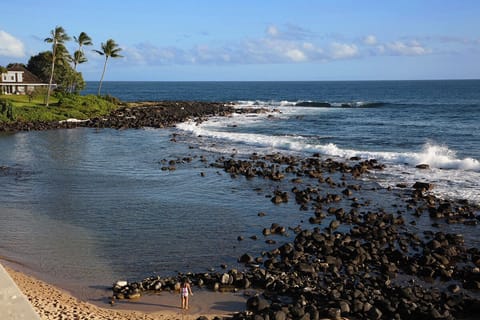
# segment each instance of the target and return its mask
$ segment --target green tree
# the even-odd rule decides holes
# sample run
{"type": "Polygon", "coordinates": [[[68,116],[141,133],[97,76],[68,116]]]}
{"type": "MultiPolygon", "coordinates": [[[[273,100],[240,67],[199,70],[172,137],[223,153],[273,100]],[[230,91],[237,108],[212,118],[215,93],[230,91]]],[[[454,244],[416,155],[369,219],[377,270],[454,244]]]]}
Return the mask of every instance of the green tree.
{"type": "Polygon", "coordinates": [[[106,70],[107,62],[110,57],[113,58],[117,58],[124,57],[119,54],[119,53],[122,49],[118,47],[118,46],[113,39],[108,39],[106,43],[102,43],[101,46],[102,50],[94,50],[94,51],[103,56],[105,56],[105,60],[102,74],[99,85],[98,91],[98,95],[100,95],[101,91],[102,84],[104,76],[106,70]]]}
{"type": "Polygon", "coordinates": [[[14,120],[13,110],[13,106],[10,100],[4,99],[0,99],[0,111],[6,115],[7,119],[12,120],[14,120]]]}
{"type": "MultiPolygon", "coordinates": [[[[44,82],[48,82],[49,80],[51,69],[52,53],[49,51],[41,52],[34,56],[31,56],[27,64],[26,68],[31,72],[37,76],[40,80],[44,82]]],[[[54,79],[55,81],[55,74],[54,79]]]]}
{"type": "MultiPolygon", "coordinates": [[[[74,83],[76,84],[73,92],[77,93],[85,88],[85,83],[80,72],[76,72],[69,63],[58,61],[55,67],[53,78],[53,82],[57,84],[56,91],[58,91],[66,93],[71,91],[71,84],[74,83]]],[[[31,57],[30,58],[26,67],[27,69],[38,77],[44,82],[48,82],[50,77],[51,69],[52,53],[49,51],[45,51],[31,57]]]]}
{"type": "Polygon", "coordinates": [[[84,53],[85,52],[79,51],[81,50],[77,50],[74,53],[73,57],[72,55],[72,61],[74,66],[73,67],[74,70],[76,70],[78,64],[81,64],[88,61],[84,53]]]}
{"type": "Polygon", "coordinates": [[[74,68],[75,72],[76,70],[77,65],[86,62],[87,60],[83,51],[83,46],[87,46],[93,45],[93,43],[91,39],[85,32],[81,32],[79,36],[78,37],[74,36],[74,41],[78,44],[78,48],[74,53],[73,60],[74,68]]]}
{"type": "MultiPolygon", "coordinates": [[[[91,39],[85,32],[81,32],[79,36],[78,37],[74,36],[74,41],[78,44],[78,48],[74,53],[72,58],[73,66],[73,70],[76,71],[77,65],[84,63],[88,61],[85,55],[83,50],[83,46],[88,46],[93,45],[93,43],[91,39]]],[[[77,83],[75,79],[79,77],[76,74],[75,76],[72,80],[71,91],[73,92],[77,91],[77,83]]],[[[83,83],[83,78],[82,81],[83,83]]]]}
{"type": "Polygon", "coordinates": [[[66,33],[62,26],[58,26],[53,30],[51,30],[51,37],[45,39],[44,41],[48,43],[52,43],[52,55],[50,76],[48,89],[47,93],[46,104],[47,107],[49,104],[49,99],[51,92],[51,88],[53,80],[54,72],[55,67],[56,63],[60,61],[63,62],[66,56],[68,56],[68,52],[63,44],[71,39],[66,33]]]}

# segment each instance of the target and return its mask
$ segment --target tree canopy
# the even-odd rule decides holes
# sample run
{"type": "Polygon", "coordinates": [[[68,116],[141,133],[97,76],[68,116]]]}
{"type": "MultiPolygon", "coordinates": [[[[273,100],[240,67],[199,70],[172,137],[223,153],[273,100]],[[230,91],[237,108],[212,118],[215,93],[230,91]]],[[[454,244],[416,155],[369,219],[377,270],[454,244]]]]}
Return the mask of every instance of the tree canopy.
{"type": "Polygon", "coordinates": [[[54,72],[55,67],[57,63],[61,65],[67,58],[68,54],[68,50],[65,48],[64,43],[70,40],[70,38],[65,31],[62,26],[58,26],[53,30],[51,30],[51,37],[45,38],[44,41],[48,43],[52,43],[52,54],[50,75],[49,82],[48,90],[46,100],[46,105],[49,106],[49,99],[53,80],[54,72]]]}
{"type": "MultiPolygon", "coordinates": [[[[39,78],[43,82],[48,82],[48,88],[45,101],[48,107],[49,99],[53,87],[55,87],[55,91],[66,93],[78,93],[85,88],[85,82],[81,73],[77,71],[77,66],[88,61],[84,51],[84,47],[93,45],[92,39],[85,32],[81,32],[78,36],[74,36],[73,39],[77,46],[76,50],[71,55],[64,44],[71,39],[62,26],[57,26],[50,32],[50,36],[44,39],[45,42],[51,44],[51,50],[42,52],[30,57],[28,63],[25,67],[39,78]]],[[[119,54],[121,50],[113,39],[108,39],[105,43],[101,43],[101,50],[92,50],[105,57],[105,60],[97,94],[100,95],[103,80],[109,58],[119,58],[123,56],[119,54]]],[[[0,72],[5,72],[8,70],[0,66],[0,72]]]]}
{"type": "MultiPolygon", "coordinates": [[[[85,88],[85,81],[84,81],[81,73],[74,70],[71,65],[65,62],[56,65],[53,75],[53,82],[57,85],[56,90],[65,93],[69,92],[78,93],[85,88]],[[75,86],[72,92],[72,85],[75,81],[75,86]]],[[[30,58],[26,67],[31,72],[45,82],[48,82],[51,72],[51,67],[52,55],[51,51],[44,51],[30,58]]]]}
{"type": "Polygon", "coordinates": [[[83,33],[82,31],[78,37],[74,36],[74,41],[78,44],[78,48],[74,53],[72,61],[74,65],[73,69],[76,70],[77,65],[86,62],[87,60],[83,50],[83,46],[88,46],[93,45],[92,39],[84,32],[83,33]]]}

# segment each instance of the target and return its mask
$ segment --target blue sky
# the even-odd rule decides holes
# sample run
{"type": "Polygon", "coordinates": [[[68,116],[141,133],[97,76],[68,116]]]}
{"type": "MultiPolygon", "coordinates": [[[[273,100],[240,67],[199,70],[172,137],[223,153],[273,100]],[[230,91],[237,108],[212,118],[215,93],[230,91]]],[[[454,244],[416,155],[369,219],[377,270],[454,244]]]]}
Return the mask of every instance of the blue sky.
{"type": "MultiPolygon", "coordinates": [[[[30,56],[51,48],[43,41],[57,25],[63,27],[72,38],[83,31],[93,39],[94,46],[85,50],[89,61],[78,68],[87,80],[99,80],[104,59],[90,49],[100,49],[100,44],[111,37],[121,46],[124,58],[109,60],[105,80],[188,81],[219,80],[351,80],[438,79],[480,79],[480,1],[420,0],[391,1],[297,0],[293,1],[273,0],[242,1],[176,0],[169,1],[127,0],[84,0],[80,2],[66,1],[21,0],[21,6],[2,6],[0,25],[0,65],[16,62],[27,63],[30,56]]],[[[73,41],[66,44],[72,52],[76,48],[73,41]]]]}

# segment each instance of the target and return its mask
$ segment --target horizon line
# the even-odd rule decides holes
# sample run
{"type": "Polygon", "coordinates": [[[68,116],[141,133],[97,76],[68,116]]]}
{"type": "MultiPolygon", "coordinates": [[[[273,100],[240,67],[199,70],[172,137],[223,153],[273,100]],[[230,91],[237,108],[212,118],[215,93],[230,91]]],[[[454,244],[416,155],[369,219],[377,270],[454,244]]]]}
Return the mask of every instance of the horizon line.
{"type": "MultiPolygon", "coordinates": [[[[110,82],[389,82],[412,81],[479,81],[480,78],[441,78],[437,79],[389,79],[351,80],[104,80],[103,83],[110,82]]],[[[85,82],[101,82],[98,80],[85,80],[85,82]]]]}

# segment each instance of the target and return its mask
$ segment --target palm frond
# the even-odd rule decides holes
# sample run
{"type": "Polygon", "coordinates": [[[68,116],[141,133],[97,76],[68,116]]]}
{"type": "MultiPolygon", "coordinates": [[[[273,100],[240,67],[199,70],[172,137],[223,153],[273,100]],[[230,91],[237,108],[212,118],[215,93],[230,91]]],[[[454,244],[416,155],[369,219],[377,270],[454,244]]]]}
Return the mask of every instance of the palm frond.
{"type": "Polygon", "coordinates": [[[79,46],[80,49],[82,46],[93,45],[92,39],[84,32],[81,32],[79,36],[78,37],[74,36],[74,40],[79,46]]]}
{"type": "Polygon", "coordinates": [[[81,64],[87,61],[88,61],[85,55],[82,50],[78,50],[74,52],[73,58],[72,62],[73,60],[74,65],[81,64]]]}
{"type": "Polygon", "coordinates": [[[116,58],[118,57],[122,57],[119,53],[122,49],[118,47],[118,46],[113,39],[108,39],[107,42],[101,44],[102,50],[104,54],[108,57],[116,58]]]}

